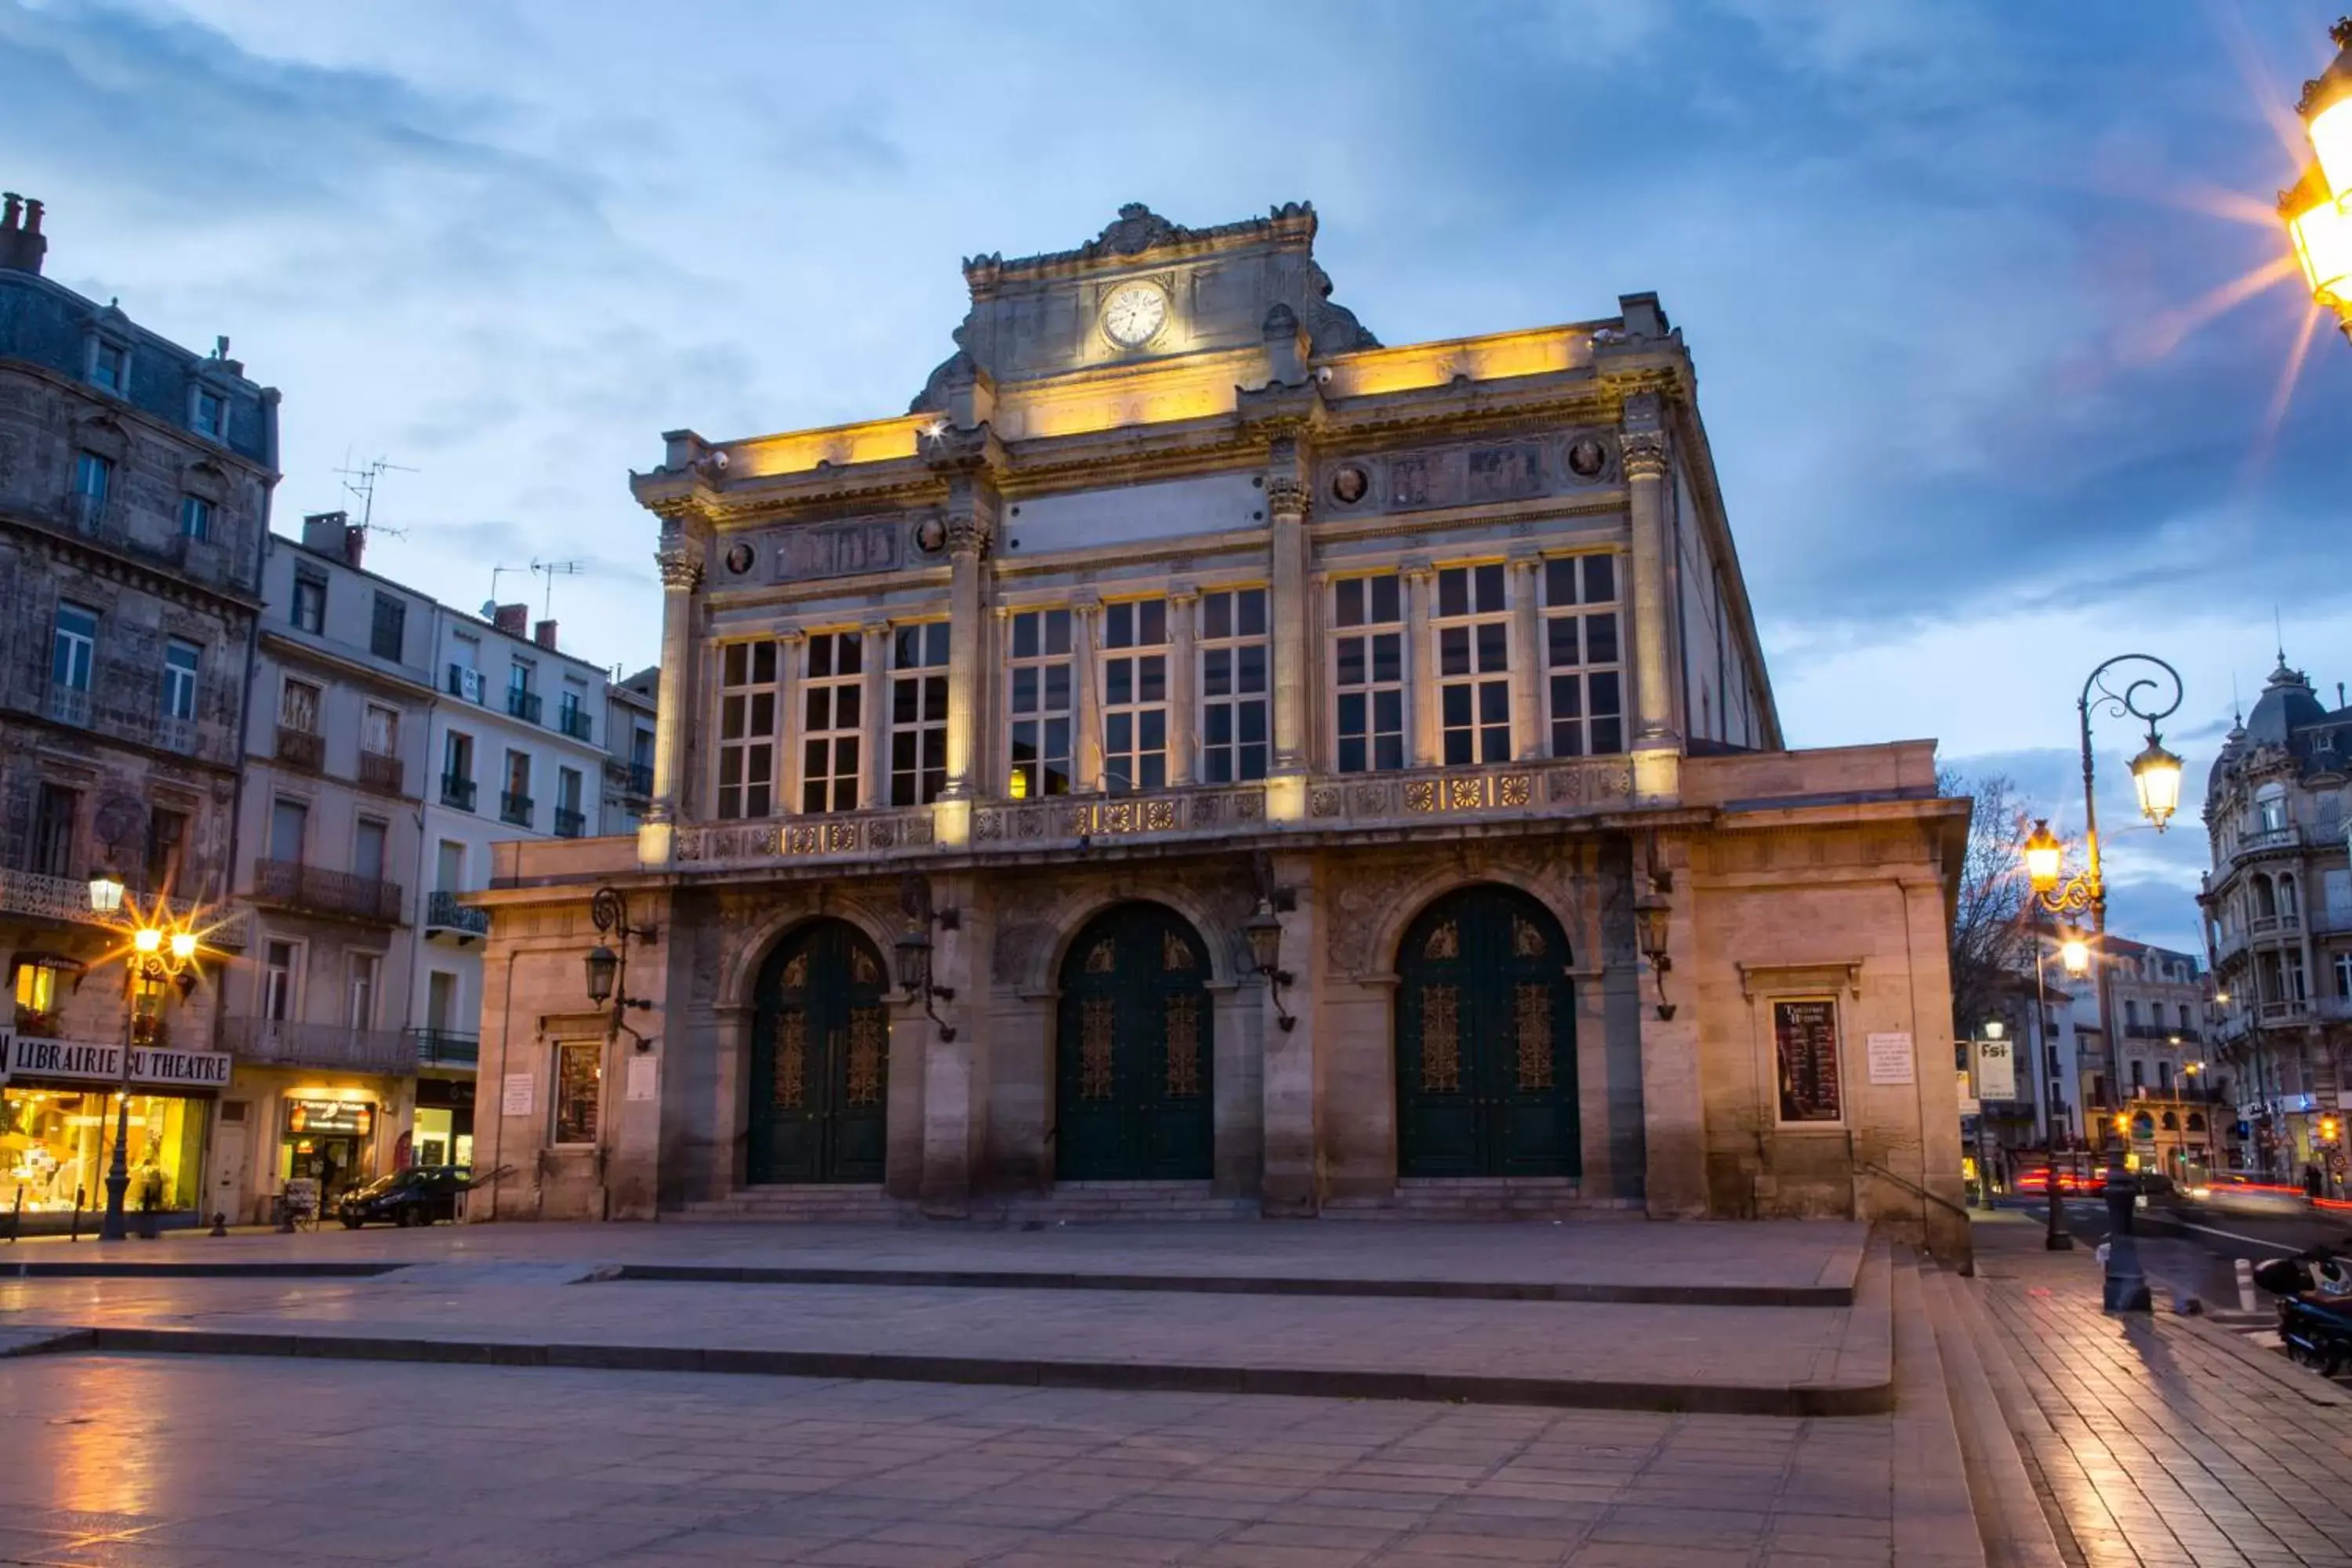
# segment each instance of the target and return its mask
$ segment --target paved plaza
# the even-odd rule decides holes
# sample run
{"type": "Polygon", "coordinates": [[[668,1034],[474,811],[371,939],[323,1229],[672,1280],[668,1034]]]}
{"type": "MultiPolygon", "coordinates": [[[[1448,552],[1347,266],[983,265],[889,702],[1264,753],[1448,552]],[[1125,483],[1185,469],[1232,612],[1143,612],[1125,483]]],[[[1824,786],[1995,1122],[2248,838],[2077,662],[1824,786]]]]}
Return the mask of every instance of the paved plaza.
{"type": "Polygon", "coordinates": [[[1979,1226],[1979,1277],[1962,1278],[1839,1226],[1111,1226],[990,1234],[950,1227],[511,1227],[21,1247],[1,1258],[0,1394],[12,1461],[0,1471],[0,1562],[37,1563],[1113,1563],[1987,1564],[2346,1564],[2351,1556],[2352,1398],[2215,1323],[2159,1313],[2127,1324],[2101,1316],[2089,1251],[2046,1256],[2032,1226],[2004,1215],[1979,1226]],[[1873,1338],[1883,1342],[1881,1408],[1840,1415],[1662,1409],[1717,1384],[1816,1389],[1873,1338]],[[709,1347],[725,1376],[694,1363],[499,1364],[561,1347],[709,1347]],[[1387,1397],[1323,1397],[1318,1378],[1372,1367],[1433,1374],[1387,1397]],[[793,1354],[871,1352],[871,1376],[790,1376],[793,1354]],[[1232,1386],[1152,1382],[1168,1366],[1273,1373],[1232,1386]],[[1445,1368],[1494,1375],[1492,1398],[1439,1393],[1445,1368]],[[1496,1294],[1498,1287],[1576,1287],[1560,1299],[1496,1294]],[[1602,1286],[1654,1293],[1635,1302],[1578,1295],[1602,1286]],[[1677,1283],[1729,1294],[1676,1301],[1677,1283]]]}

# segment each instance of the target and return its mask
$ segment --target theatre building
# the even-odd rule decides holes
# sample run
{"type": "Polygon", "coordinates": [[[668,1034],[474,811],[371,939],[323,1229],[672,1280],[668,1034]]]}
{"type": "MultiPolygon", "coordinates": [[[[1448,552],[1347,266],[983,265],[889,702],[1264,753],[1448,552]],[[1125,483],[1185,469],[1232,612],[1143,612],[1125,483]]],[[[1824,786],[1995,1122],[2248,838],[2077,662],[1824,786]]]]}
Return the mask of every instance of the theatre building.
{"type": "Polygon", "coordinates": [[[1134,205],[1076,250],[965,263],[971,310],[907,415],[728,442],[677,431],[635,493],[657,520],[664,633],[650,808],[635,836],[499,846],[488,890],[477,1167],[494,1173],[474,1218],[777,1215],[1645,1212],[1654,1216],[1860,1215],[1963,1248],[1946,934],[1969,805],[1937,795],[1932,741],[1792,751],[1781,733],[1681,335],[1647,294],[1600,320],[1388,348],[1332,300],[1307,205],[1195,230],[1134,205]]]}

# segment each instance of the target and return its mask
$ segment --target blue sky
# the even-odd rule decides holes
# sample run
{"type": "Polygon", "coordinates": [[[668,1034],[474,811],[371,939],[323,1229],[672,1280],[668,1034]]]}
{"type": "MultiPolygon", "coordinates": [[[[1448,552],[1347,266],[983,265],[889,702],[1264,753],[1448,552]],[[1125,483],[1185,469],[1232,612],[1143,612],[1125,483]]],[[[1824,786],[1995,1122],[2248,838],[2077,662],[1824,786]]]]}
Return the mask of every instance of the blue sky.
{"type": "MultiPolygon", "coordinates": [[[[2189,696],[2168,733],[2200,784],[2237,690],[2251,702],[2273,660],[2273,623],[2326,694],[2352,674],[2344,523],[2352,495],[2352,345],[2323,331],[2278,412],[2306,302],[2283,285],[2208,315],[2197,304],[2284,253],[2263,208],[2295,172],[2282,120],[2301,79],[2322,66],[2336,0],[2081,0],[2035,6],[1937,0],[1608,0],[1560,5],[1195,2],[1184,6],[586,3],[0,4],[0,182],[50,203],[51,275],[192,345],[226,331],[255,377],[285,389],[280,521],[343,502],[336,468],[378,455],[415,469],[385,477],[373,564],[464,605],[488,596],[492,565],[581,559],[553,591],[569,647],[607,663],[649,663],[658,636],[649,527],[625,485],[679,426],[719,437],[895,413],[919,386],[963,310],[961,257],[1075,245],[1132,199],[1196,225],[1311,198],[1338,298],[1390,343],[1607,314],[1620,292],[1655,289],[1686,336],[1789,733],[1799,745],[1934,735],[1957,766],[2009,770],[2063,826],[2078,823],[2072,705],[2084,674],[2107,654],[2141,647],[2180,666],[2189,696]]],[[[2174,833],[2115,835],[2116,924],[2151,940],[2192,946],[2203,837],[2191,806],[2174,833]]],[[[2111,723],[2100,734],[2115,825],[2136,736],[2111,723]]]]}

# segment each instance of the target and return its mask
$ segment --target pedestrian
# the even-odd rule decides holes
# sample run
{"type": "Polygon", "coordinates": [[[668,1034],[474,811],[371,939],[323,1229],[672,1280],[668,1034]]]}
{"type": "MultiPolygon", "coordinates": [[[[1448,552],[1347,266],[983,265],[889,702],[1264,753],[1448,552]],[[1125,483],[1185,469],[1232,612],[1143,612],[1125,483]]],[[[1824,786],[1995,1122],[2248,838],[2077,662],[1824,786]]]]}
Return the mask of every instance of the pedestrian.
{"type": "Polygon", "coordinates": [[[2315,1198],[2321,1194],[2322,1190],[2320,1173],[2315,1164],[2307,1162],[2304,1168],[2302,1184],[2306,1195],[2315,1198]]]}

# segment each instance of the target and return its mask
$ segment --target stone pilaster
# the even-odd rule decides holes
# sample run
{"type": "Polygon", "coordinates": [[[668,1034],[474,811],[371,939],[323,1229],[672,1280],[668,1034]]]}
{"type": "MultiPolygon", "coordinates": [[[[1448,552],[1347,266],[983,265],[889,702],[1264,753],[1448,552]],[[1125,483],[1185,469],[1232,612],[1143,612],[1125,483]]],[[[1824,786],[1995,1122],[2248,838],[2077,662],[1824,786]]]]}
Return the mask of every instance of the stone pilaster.
{"type": "Polygon", "coordinates": [[[917,1011],[908,1022],[922,1039],[922,1164],[919,1195],[923,1212],[934,1217],[963,1217],[968,1214],[986,1100],[983,1063],[987,977],[981,966],[992,935],[985,912],[973,907],[971,885],[960,879],[943,879],[932,889],[940,909],[958,910],[956,929],[934,929],[933,976],[935,984],[955,994],[940,1006],[953,1038],[917,1011]]]}
{"type": "Polygon", "coordinates": [[[1541,562],[1532,557],[1512,559],[1507,565],[1509,619],[1509,691],[1514,757],[1523,761],[1542,758],[1547,751],[1542,716],[1539,623],[1538,605],[1541,562]]]}
{"type": "Polygon", "coordinates": [[[887,805],[890,783],[888,749],[890,731],[888,662],[891,644],[891,627],[887,621],[872,621],[863,626],[863,729],[859,805],[868,809],[887,805]]]}
{"type": "Polygon", "coordinates": [[[1319,1208],[1317,1105],[1318,973],[1323,941],[1311,861],[1285,856],[1273,863],[1276,882],[1294,890],[1296,908],[1279,916],[1283,927],[1277,967],[1290,973],[1292,983],[1282,991],[1282,1004],[1296,1020],[1292,1029],[1282,1029],[1271,986],[1264,983],[1261,1023],[1264,1155],[1261,1204],[1266,1215],[1313,1215],[1319,1208]]]}
{"type": "Polygon", "coordinates": [[[1192,784],[1196,775],[1197,660],[1193,646],[1199,592],[1189,586],[1178,586],[1168,595],[1170,658],[1169,682],[1168,776],[1171,786],[1181,787],[1192,784]]]}
{"type": "Polygon", "coordinates": [[[800,738],[802,729],[800,706],[803,700],[803,684],[806,656],[806,634],[794,627],[779,635],[777,728],[772,737],[777,753],[775,778],[776,815],[796,815],[801,810],[803,768],[800,738]]]}
{"type": "Polygon", "coordinates": [[[1668,459],[1656,395],[1640,394],[1627,399],[1620,447],[1628,488],[1631,542],[1634,751],[1680,748],[1674,715],[1670,586],[1671,559],[1665,516],[1668,459]]]}
{"type": "Polygon", "coordinates": [[[977,792],[977,730],[981,658],[983,641],[982,571],[992,531],[978,510],[951,511],[946,520],[946,542],[951,568],[949,686],[946,744],[946,797],[967,801],[977,792]]]}
{"type": "Polygon", "coordinates": [[[672,854],[675,825],[688,815],[683,804],[687,769],[687,742],[691,716],[698,704],[694,664],[700,651],[696,635],[697,598],[706,570],[707,533],[684,519],[666,520],[656,558],[663,584],[663,627],[654,758],[653,797],[638,836],[639,862],[649,866],[668,864],[672,854]]]}
{"type": "Polygon", "coordinates": [[[1076,691],[1072,763],[1074,772],[1073,793],[1090,794],[1102,790],[1104,771],[1102,710],[1097,654],[1100,646],[1102,601],[1090,595],[1072,600],[1072,654],[1076,691]]]}
{"type": "Polygon", "coordinates": [[[1276,820],[1305,816],[1305,782],[1309,762],[1310,679],[1307,629],[1312,621],[1311,606],[1307,603],[1308,543],[1306,526],[1309,502],[1307,487],[1298,476],[1278,472],[1267,480],[1266,496],[1270,522],[1273,704],[1273,754],[1268,786],[1268,815],[1276,820]]]}
{"type": "Polygon", "coordinates": [[[1402,567],[1406,615],[1407,706],[1410,755],[1414,768],[1437,766],[1441,754],[1440,709],[1435,647],[1431,624],[1438,574],[1426,559],[1411,559],[1402,567]]]}
{"type": "MultiPolygon", "coordinates": [[[[1699,1218],[1707,1215],[1706,1142],[1697,982],[1700,972],[1694,914],[1696,893],[1686,868],[1675,876],[1671,865],[1679,856],[1679,846],[1665,840],[1657,848],[1672,886],[1658,895],[1670,900],[1664,996],[1674,1016],[1660,1018],[1660,974],[1643,957],[1639,1000],[1645,1187],[1648,1215],[1653,1218],[1699,1218]]],[[[1652,884],[1648,846],[1635,841],[1630,871],[1636,896],[1652,884]]]]}

